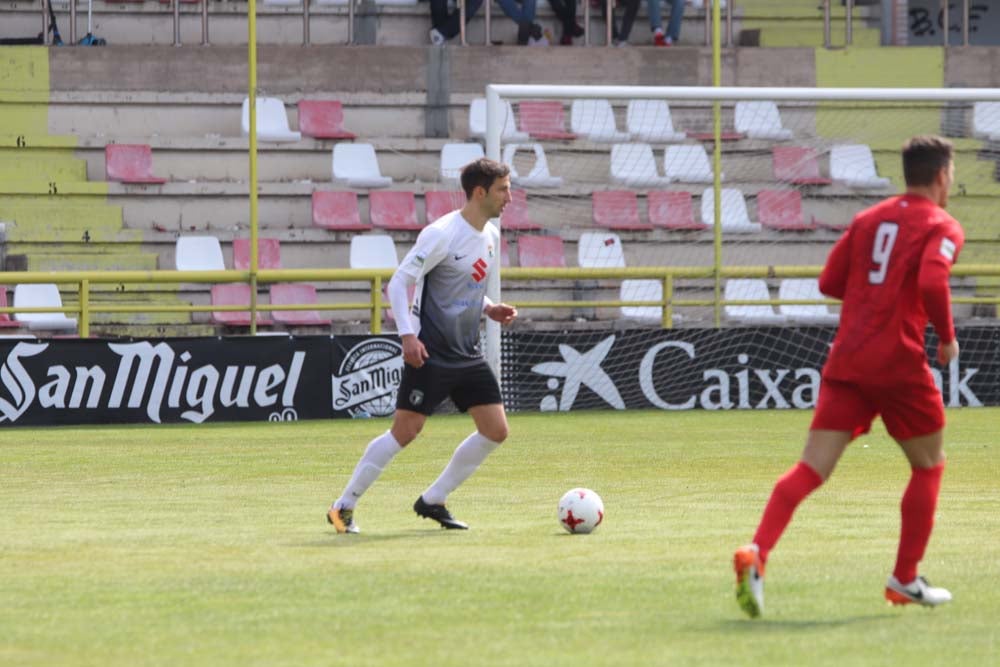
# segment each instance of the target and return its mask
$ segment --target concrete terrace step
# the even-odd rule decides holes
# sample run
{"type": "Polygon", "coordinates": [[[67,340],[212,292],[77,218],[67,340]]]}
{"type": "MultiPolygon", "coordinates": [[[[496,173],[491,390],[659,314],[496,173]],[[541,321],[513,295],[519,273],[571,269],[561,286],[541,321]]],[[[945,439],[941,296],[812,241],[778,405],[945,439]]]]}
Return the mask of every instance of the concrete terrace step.
{"type": "Polygon", "coordinates": [[[46,182],[87,181],[87,162],[76,157],[65,149],[46,149],[29,152],[22,150],[11,151],[0,149],[0,181],[11,181],[23,179],[29,173],[32,179],[46,182]]]}
{"type": "Polygon", "coordinates": [[[66,252],[62,253],[21,253],[19,246],[8,246],[7,256],[8,268],[18,255],[26,260],[24,270],[33,271],[97,271],[126,270],[157,270],[157,255],[152,253],[124,252],[105,254],[93,254],[66,252]]]}
{"type": "Polygon", "coordinates": [[[74,223],[62,221],[58,223],[38,224],[17,224],[7,223],[5,227],[7,243],[32,242],[107,242],[134,243],[142,240],[142,231],[137,229],[122,229],[120,225],[114,226],[98,221],[89,221],[85,219],[74,223]]]}

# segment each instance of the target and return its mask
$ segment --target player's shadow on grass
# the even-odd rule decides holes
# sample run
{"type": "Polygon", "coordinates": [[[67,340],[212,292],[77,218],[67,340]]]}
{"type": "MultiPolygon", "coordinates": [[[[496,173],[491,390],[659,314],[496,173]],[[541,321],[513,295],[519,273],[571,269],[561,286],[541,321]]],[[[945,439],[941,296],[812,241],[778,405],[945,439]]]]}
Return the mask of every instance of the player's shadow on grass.
{"type": "Polygon", "coordinates": [[[410,529],[406,530],[376,534],[371,533],[354,535],[341,535],[332,533],[319,539],[303,542],[289,543],[288,546],[306,548],[343,548],[381,542],[388,542],[398,540],[410,540],[423,538],[444,539],[454,539],[460,537],[465,531],[422,529],[410,529]]]}
{"type": "Polygon", "coordinates": [[[770,631],[786,631],[790,629],[804,630],[818,628],[830,628],[845,627],[857,624],[866,624],[874,621],[895,619],[897,615],[888,612],[880,614],[870,614],[855,616],[848,616],[837,618],[807,619],[782,619],[766,618],[752,619],[746,618],[721,620],[715,626],[705,629],[711,632],[722,630],[730,632],[744,632],[757,634],[770,631]]]}

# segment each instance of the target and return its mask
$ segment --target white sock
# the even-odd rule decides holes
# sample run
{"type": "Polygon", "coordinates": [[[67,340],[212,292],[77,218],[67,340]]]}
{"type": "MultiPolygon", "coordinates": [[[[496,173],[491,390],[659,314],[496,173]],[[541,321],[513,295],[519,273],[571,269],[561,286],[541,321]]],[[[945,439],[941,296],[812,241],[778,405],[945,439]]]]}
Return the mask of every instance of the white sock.
{"type": "Polygon", "coordinates": [[[335,507],[346,509],[353,509],[362,495],[377,479],[393,457],[403,449],[392,435],[391,431],[387,431],[370,442],[358,463],[349,482],[340,498],[334,503],[335,507]]]}
{"type": "Polygon", "coordinates": [[[492,451],[500,445],[475,431],[463,441],[456,449],[450,461],[440,476],[422,495],[425,502],[432,505],[440,505],[445,503],[447,496],[474,473],[492,451]]]}

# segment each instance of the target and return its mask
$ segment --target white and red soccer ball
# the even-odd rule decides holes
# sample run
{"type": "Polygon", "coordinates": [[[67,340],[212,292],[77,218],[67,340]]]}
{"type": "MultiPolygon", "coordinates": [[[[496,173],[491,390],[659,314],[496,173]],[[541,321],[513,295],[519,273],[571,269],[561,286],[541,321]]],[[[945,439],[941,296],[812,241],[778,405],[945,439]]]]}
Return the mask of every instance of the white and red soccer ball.
{"type": "Polygon", "coordinates": [[[558,513],[560,524],[568,532],[574,534],[585,534],[593,532],[602,522],[604,517],[604,505],[600,496],[590,489],[580,488],[574,488],[564,494],[559,502],[558,513]]]}

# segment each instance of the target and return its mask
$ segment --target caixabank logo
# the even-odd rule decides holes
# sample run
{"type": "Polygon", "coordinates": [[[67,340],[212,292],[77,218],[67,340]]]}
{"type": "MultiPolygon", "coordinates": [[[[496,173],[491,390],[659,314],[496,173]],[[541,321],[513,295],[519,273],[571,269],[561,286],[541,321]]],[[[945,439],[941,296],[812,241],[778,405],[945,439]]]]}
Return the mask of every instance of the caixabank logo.
{"type": "MultiPolygon", "coordinates": [[[[219,351],[225,348],[190,341],[177,344],[142,342],[119,343],[88,341],[81,345],[55,348],[51,343],[17,342],[0,363],[0,424],[33,423],[68,423],[140,421],[187,421],[199,424],[217,416],[286,421],[298,419],[295,398],[306,357],[304,350],[288,350],[284,361],[267,365],[242,362],[219,351]]],[[[245,359],[256,359],[254,354],[244,354],[245,359]]]]}

